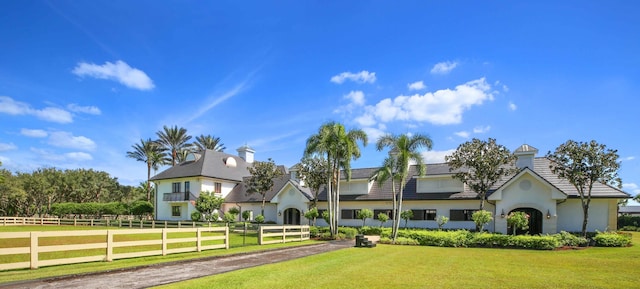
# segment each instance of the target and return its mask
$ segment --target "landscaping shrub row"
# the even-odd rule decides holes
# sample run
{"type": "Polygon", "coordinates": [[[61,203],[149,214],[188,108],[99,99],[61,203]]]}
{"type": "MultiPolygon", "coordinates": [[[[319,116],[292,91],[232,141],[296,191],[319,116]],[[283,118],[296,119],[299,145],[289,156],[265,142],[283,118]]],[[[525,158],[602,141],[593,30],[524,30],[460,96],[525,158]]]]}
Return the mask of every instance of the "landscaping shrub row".
{"type": "MultiPolygon", "coordinates": [[[[541,250],[552,250],[556,248],[568,246],[572,247],[585,246],[589,244],[589,240],[585,238],[566,232],[562,232],[557,234],[536,236],[528,235],[519,235],[515,236],[484,232],[478,233],[473,233],[467,230],[447,231],[413,230],[402,230],[398,232],[398,239],[396,243],[405,244],[413,244],[410,240],[414,240],[416,244],[427,246],[452,247],[475,247],[498,248],[517,248],[541,250]]],[[[631,235],[627,233],[607,232],[597,232],[593,239],[595,246],[610,247],[622,247],[631,245],[631,235]]],[[[386,243],[390,243],[390,232],[383,231],[381,242],[386,243]]]]}

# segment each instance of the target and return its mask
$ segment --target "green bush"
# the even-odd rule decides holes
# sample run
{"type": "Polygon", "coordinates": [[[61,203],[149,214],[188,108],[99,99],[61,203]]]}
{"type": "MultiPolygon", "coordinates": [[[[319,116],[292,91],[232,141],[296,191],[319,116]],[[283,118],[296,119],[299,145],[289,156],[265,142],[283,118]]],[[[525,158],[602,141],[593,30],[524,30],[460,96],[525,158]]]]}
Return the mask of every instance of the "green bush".
{"type": "Polygon", "coordinates": [[[593,238],[597,246],[604,247],[625,247],[631,245],[631,239],[630,235],[622,233],[612,232],[598,232],[594,238],[593,238]]]}
{"type": "Polygon", "coordinates": [[[200,212],[196,211],[191,214],[191,220],[195,222],[197,222],[201,220],[202,218],[202,214],[200,212]]]}
{"type": "Polygon", "coordinates": [[[418,241],[420,245],[446,247],[468,247],[472,238],[472,233],[466,230],[448,231],[437,231],[415,230],[404,230],[399,232],[398,236],[410,238],[418,241]]]}
{"type": "MultiPolygon", "coordinates": [[[[420,245],[419,242],[413,239],[404,237],[398,237],[395,243],[397,245],[420,245]]],[[[384,237],[379,240],[378,243],[385,244],[393,244],[393,241],[389,238],[384,237]]]]}
{"type": "Polygon", "coordinates": [[[540,236],[520,235],[515,236],[511,236],[510,242],[510,246],[518,248],[530,249],[543,250],[552,250],[558,247],[560,243],[555,237],[551,236],[540,236]]]}
{"type": "Polygon", "coordinates": [[[366,235],[376,235],[381,236],[386,233],[389,237],[391,234],[391,228],[365,226],[359,229],[359,230],[361,234],[366,235]]]}
{"type": "Polygon", "coordinates": [[[640,216],[634,216],[624,215],[618,217],[617,227],[620,228],[627,226],[631,226],[638,227],[640,226],[640,216]]]}
{"type": "Polygon", "coordinates": [[[348,239],[354,239],[356,234],[358,234],[358,230],[356,228],[346,227],[339,227],[338,230],[339,237],[348,239]]]}
{"type": "Polygon", "coordinates": [[[639,231],[640,233],[640,227],[634,226],[625,226],[620,229],[622,231],[639,231]]]}
{"type": "Polygon", "coordinates": [[[482,233],[477,233],[473,235],[471,242],[474,246],[481,247],[489,247],[487,248],[496,247],[509,247],[510,243],[511,236],[509,235],[496,234],[494,233],[480,232],[482,233]]]}
{"type": "Polygon", "coordinates": [[[315,226],[311,226],[309,229],[310,237],[318,237],[320,236],[320,232],[319,228],[315,226]]]}
{"type": "Polygon", "coordinates": [[[562,231],[559,233],[552,236],[558,240],[560,246],[584,246],[588,244],[589,242],[586,238],[574,235],[565,231],[562,231]]]}

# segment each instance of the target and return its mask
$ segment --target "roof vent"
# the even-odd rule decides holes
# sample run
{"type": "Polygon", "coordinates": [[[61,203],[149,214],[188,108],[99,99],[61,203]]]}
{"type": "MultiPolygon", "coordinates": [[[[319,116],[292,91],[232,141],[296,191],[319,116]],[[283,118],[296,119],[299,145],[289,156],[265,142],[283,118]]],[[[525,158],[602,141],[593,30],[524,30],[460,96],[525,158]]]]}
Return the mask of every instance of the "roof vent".
{"type": "Polygon", "coordinates": [[[225,164],[228,168],[234,168],[238,165],[237,164],[236,160],[232,157],[228,157],[224,159],[223,160],[225,164]]]}

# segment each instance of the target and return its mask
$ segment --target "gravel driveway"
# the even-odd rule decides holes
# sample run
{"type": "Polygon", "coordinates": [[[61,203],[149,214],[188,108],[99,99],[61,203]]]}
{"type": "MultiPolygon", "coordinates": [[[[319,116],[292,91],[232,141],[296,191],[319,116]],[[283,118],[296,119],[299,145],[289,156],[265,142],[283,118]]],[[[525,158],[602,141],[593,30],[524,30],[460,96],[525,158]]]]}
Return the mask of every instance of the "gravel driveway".
{"type": "Polygon", "coordinates": [[[177,282],[241,269],[290,260],[354,246],[353,241],[335,241],[298,247],[293,247],[219,257],[214,257],[189,261],[182,261],[103,272],[78,275],[2,284],[0,288],[144,288],[177,282]]]}

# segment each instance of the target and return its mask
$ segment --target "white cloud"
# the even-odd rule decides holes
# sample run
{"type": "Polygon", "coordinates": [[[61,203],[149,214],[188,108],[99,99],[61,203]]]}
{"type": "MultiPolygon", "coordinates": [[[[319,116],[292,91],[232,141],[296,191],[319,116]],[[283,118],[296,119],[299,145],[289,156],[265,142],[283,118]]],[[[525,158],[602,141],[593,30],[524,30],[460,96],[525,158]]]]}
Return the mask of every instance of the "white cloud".
{"type": "Polygon", "coordinates": [[[478,126],[473,129],[473,133],[479,134],[481,133],[485,133],[489,131],[491,127],[489,126],[478,126]]]}
{"type": "Polygon", "coordinates": [[[339,74],[332,77],[330,81],[338,84],[342,84],[347,80],[353,81],[359,83],[374,83],[376,80],[375,72],[371,72],[364,70],[357,73],[347,72],[343,72],[339,74]]]}
{"type": "Polygon", "coordinates": [[[50,132],[49,144],[59,147],[79,149],[88,151],[92,151],[96,148],[96,144],[90,139],[86,137],[82,136],[73,136],[72,133],[66,132],[50,132]]]}
{"type": "Polygon", "coordinates": [[[365,127],[361,129],[366,133],[369,140],[372,143],[376,141],[382,136],[386,134],[385,129],[386,131],[386,125],[382,124],[380,124],[376,127],[365,127]]]}
{"type": "Polygon", "coordinates": [[[455,149],[449,149],[451,150],[439,151],[426,151],[422,152],[422,153],[425,163],[441,163],[445,162],[445,156],[453,154],[454,151],[455,153],[455,149]]]}
{"type": "Polygon", "coordinates": [[[115,63],[107,62],[103,65],[99,65],[91,63],[79,62],[72,72],[80,77],[88,76],[101,79],[115,80],[130,88],[141,90],[150,90],[155,87],[152,80],[148,77],[146,73],[138,69],[130,67],[128,64],[120,60],[115,63]]]}
{"type": "Polygon", "coordinates": [[[623,190],[632,194],[633,195],[639,195],[640,193],[640,186],[634,183],[623,183],[623,190]]]}
{"type": "Polygon", "coordinates": [[[423,81],[418,81],[408,84],[408,89],[411,90],[422,90],[426,88],[426,86],[423,81]]]}
{"type": "Polygon", "coordinates": [[[630,161],[635,159],[635,156],[631,156],[623,158],[622,157],[621,161],[630,161]]]}
{"type": "Polygon", "coordinates": [[[101,111],[98,107],[92,106],[80,106],[76,104],[69,104],[67,107],[70,111],[82,113],[97,115],[101,115],[101,111]]]}
{"type": "Polygon", "coordinates": [[[53,107],[47,107],[43,109],[33,109],[29,104],[22,102],[16,101],[9,97],[4,96],[0,96],[0,113],[4,113],[12,115],[31,115],[46,121],[61,123],[70,123],[73,121],[72,114],[65,110],[59,108],[53,107]]]}
{"type": "Polygon", "coordinates": [[[459,62],[452,62],[446,61],[448,62],[442,62],[435,64],[433,68],[430,70],[431,74],[447,74],[457,67],[458,63],[459,62]]]}
{"type": "Polygon", "coordinates": [[[22,130],[21,128],[21,134],[25,136],[39,138],[47,137],[48,135],[48,133],[46,131],[38,129],[27,129],[23,128],[22,130]]]}
{"type": "Polygon", "coordinates": [[[509,110],[513,111],[517,110],[517,105],[512,102],[509,102],[508,106],[509,110]]]}
{"type": "Polygon", "coordinates": [[[438,125],[457,124],[461,122],[463,112],[475,105],[481,105],[484,101],[493,100],[493,95],[491,92],[491,86],[485,81],[484,77],[458,86],[454,89],[446,89],[409,96],[400,95],[393,99],[388,98],[382,100],[374,106],[366,106],[364,115],[356,119],[363,120],[370,120],[374,118],[382,122],[388,122],[396,120],[401,121],[409,121],[426,122],[438,125]]]}
{"type": "Polygon", "coordinates": [[[83,152],[72,152],[68,153],[65,153],[64,155],[67,159],[75,161],[88,161],[93,159],[91,155],[87,153],[83,152]]]}
{"type": "Polygon", "coordinates": [[[14,150],[18,147],[15,144],[11,143],[0,143],[0,151],[5,151],[14,150]]]}
{"type": "Polygon", "coordinates": [[[508,92],[509,90],[509,89],[507,85],[503,85],[502,88],[504,92],[508,92]]]}
{"type": "Polygon", "coordinates": [[[348,94],[342,97],[348,100],[349,100],[355,105],[361,106],[365,104],[365,97],[363,92],[361,91],[352,91],[348,94]]]}
{"type": "Polygon", "coordinates": [[[454,134],[460,137],[464,138],[468,138],[470,134],[468,133],[470,132],[465,131],[461,131],[459,132],[455,132],[454,134]]]}

